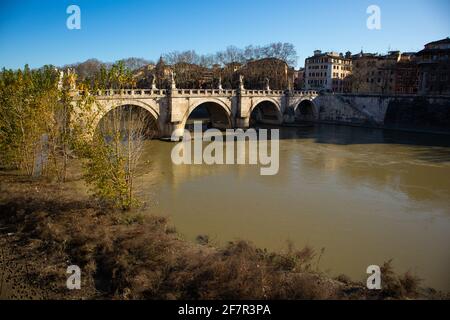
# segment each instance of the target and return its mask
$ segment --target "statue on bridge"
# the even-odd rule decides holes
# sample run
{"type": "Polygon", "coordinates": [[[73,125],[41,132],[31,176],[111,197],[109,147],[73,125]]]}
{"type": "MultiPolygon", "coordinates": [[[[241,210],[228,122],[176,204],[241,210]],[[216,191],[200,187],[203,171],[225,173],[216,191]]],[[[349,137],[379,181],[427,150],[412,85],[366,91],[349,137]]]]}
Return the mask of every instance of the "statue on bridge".
{"type": "MultiPolygon", "coordinates": [[[[59,90],[61,91],[63,89],[64,77],[64,71],[59,71],[58,89],[59,90]]],[[[56,71],[58,72],[58,70],[56,67],[55,70],[56,71]]]]}
{"type": "Polygon", "coordinates": [[[171,89],[176,89],[175,74],[173,70],[170,70],[170,77],[171,89]]]}
{"type": "Polygon", "coordinates": [[[222,80],[221,77],[219,77],[218,82],[218,88],[219,90],[223,90],[222,84],[222,80]]]}
{"type": "Polygon", "coordinates": [[[244,85],[244,77],[241,73],[239,76],[239,86],[240,90],[245,90],[244,85]]]}
{"type": "Polygon", "coordinates": [[[270,80],[267,76],[265,79],[265,89],[266,91],[270,91],[270,86],[269,84],[270,80]]]}
{"type": "Polygon", "coordinates": [[[153,90],[157,90],[156,81],[156,75],[153,75],[152,79],[151,88],[153,90]]]}

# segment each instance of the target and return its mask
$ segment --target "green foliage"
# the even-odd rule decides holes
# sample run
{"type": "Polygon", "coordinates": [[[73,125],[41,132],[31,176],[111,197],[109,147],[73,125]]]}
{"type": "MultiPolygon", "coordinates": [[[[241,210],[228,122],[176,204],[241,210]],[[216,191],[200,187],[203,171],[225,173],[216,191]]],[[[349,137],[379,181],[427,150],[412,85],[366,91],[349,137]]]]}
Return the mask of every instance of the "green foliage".
{"type": "Polygon", "coordinates": [[[63,156],[67,143],[67,132],[68,114],[70,106],[69,100],[65,96],[67,92],[58,88],[59,73],[53,66],[46,66],[38,70],[30,70],[26,65],[23,70],[16,71],[3,69],[0,75],[0,140],[1,162],[3,166],[16,168],[24,172],[28,175],[47,176],[55,176],[60,180],[64,179],[65,161],[63,156]]]}
{"type": "Polygon", "coordinates": [[[145,126],[148,120],[143,112],[131,113],[128,109],[120,108],[111,112],[101,127],[97,129],[98,117],[102,112],[95,103],[95,98],[90,93],[94,90],[108,88],[129,88],[134,86],[131,71],[121,62],[108,69],[103,68],[97,73],[93,82],[79,82],[76,86],[76,74],[68,72],[62,76],[53,66],[46,66],[37,70],[30,70],[27,65],[23,70],[3,70],[0,74],[0,160],[3,167],[15,168],[30,176],[45,176],[61,181],[65,181],[68,160],[75,154],[85,158],[84,177],[98,198],[123,209],[129,209],[138,203],[133,194],[133,180],[142,145],[145,126]],[[74,104],[73,92],[76,88],[82,91],[81,97],[74,104]]]}
{"type": "Polygon", "coordinates": [[[134,81],[132,71],[125,67],[124,61],[119,61],[118,63],[114,64],[108,69],[104,66],[101,67],[99,72],[94,75],[93,79],[92,86],[94,90],[103,89],[116,89],[133,88],[137,85],[134,81]]]}
{"type": "Polygon", "coordinates": [[[137,200],[130,194],[131,183],[127,168],[127,154],[124,149],[123,144],[123,135],[119,132],[111,132],[111,136],[107,137],[104,132],[96,132],[93,140],[88,142],[84,146],[83,155],[86,160],[84,167],[84,177],[87,183],[91,186],[92,190],[97,197],[102,200],[112,204],[117,207],[124,209],[128,209],[137,204],[137,200]]]}

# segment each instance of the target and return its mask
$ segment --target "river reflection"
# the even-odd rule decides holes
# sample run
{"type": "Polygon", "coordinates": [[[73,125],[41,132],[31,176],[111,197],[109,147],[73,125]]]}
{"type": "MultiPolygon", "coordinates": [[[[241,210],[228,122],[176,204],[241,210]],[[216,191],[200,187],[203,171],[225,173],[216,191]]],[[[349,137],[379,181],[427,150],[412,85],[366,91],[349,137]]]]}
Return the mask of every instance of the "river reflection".
{"type": "Polygon", "coordinates": [[[177,229],[189,240],[200,234],[207,234],[219,244],[236,239],[247,239],[262,247],[275,250],[285,249],[288,238],[299,247],[309,245],[319,250],[325,247],[325,255],[321,258],[320,268],[334,275],[344,273],[358,280],[366,279],[365,271],[368,265],[379,264],[393,258],[395,269],[402,272],[410,270],[425,279],[425,284],[439,289],[450,290],[450,160],[450,137],[338,126],[322,125],[312,127],[282,128],[280,132],[280,170],[276,176],[259,176],[259,166],[239,165],[172,165],[170,155],[173,144],[159,141],[148,141],[140,169],[143,173],[138,182],[141,198],[148,202],[150,213],[170,216],[177,229]]]}

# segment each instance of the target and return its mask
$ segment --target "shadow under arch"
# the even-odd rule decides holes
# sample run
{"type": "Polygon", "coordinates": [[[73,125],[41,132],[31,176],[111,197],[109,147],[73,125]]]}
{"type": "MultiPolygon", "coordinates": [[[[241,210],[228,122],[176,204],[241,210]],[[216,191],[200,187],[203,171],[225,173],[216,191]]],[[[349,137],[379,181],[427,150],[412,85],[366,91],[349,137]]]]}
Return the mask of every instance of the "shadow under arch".
{"type": "Polygon", "coordinates": [[[231,117],[231,111],[228,106],[221,102],[212,100],[208,101],[201,102],[189,108],[189,111],[183,121],[181,127],[189,130],[193,130],[194,121],[198,121],[202,122],[203,129],[215,128],[220,130],[231,129],[233,125],[231,117]]]}
{"type": "Polygon", "coordinates": [[[256,103],[250,111],[250,121],[249,123],[251,127],[259,123],[263,124],[280,125],[283,120],[281,112],[279,105],[275,102],[270,100],[263,100],[256,103]]]}
{"type": "Polygon", "coordinates": [[[295,117],[296,121],[314,121],[318,119],[318,111],[315,105],[312,100],[307,99],[303,99],[305,100],[300,101],[294,110],[295,114],[295,117]]]}
{"type": "Polygon", "coordinates": [[[160,138],[162,134],[162,129],[159,123],[159,114],[151,107],[145,103],[133,102],[128,102],[124,101],[113,105],[99,114],[94,122],[93,128],[94,132],[98,131],[105,122],[109,122],[115,115],[120,124],[120,130],[125,129],[125,123],[131,119],[137,120],[139,115],[140,121],[144,121],[145,136],[148,138],[160,138]]]}

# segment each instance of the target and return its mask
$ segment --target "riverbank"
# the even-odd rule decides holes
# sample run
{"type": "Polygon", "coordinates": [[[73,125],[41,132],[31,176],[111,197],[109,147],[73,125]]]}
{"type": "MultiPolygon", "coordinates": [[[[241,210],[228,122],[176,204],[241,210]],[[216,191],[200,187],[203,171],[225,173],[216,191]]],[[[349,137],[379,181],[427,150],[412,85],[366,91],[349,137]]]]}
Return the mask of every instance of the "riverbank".
{"type": "Polygon", "coordinates": [[[274,253],[258,248],[246,241],[234,241],[220,248],[210,245],[207,236],[199,236],[196,243],[187,242],[179,237],[174,227],[164,218],[147,215],[140,211],[127,212],[117,211],[103,206],[75,187],[81,182],[78,177],[73,177],[65,184],[37,181],[22,177],[13,172],[0,171],[0,235],[2,282],[1,298],[90,299],[368,299],[445,297],[435,291],[419,289],[417,280],[409,274],[397,276],[385,265],[382,291],[368,291],[362,283],[353,282],[343,275],[333,279],[317,271],[315,267],[321,257],[308,247],[298,251],[291,247],[286,252],[274,253]],[[82,269],[81,290],[70,290],[66,288],[67,266],[76,264],[82,269]]]}

